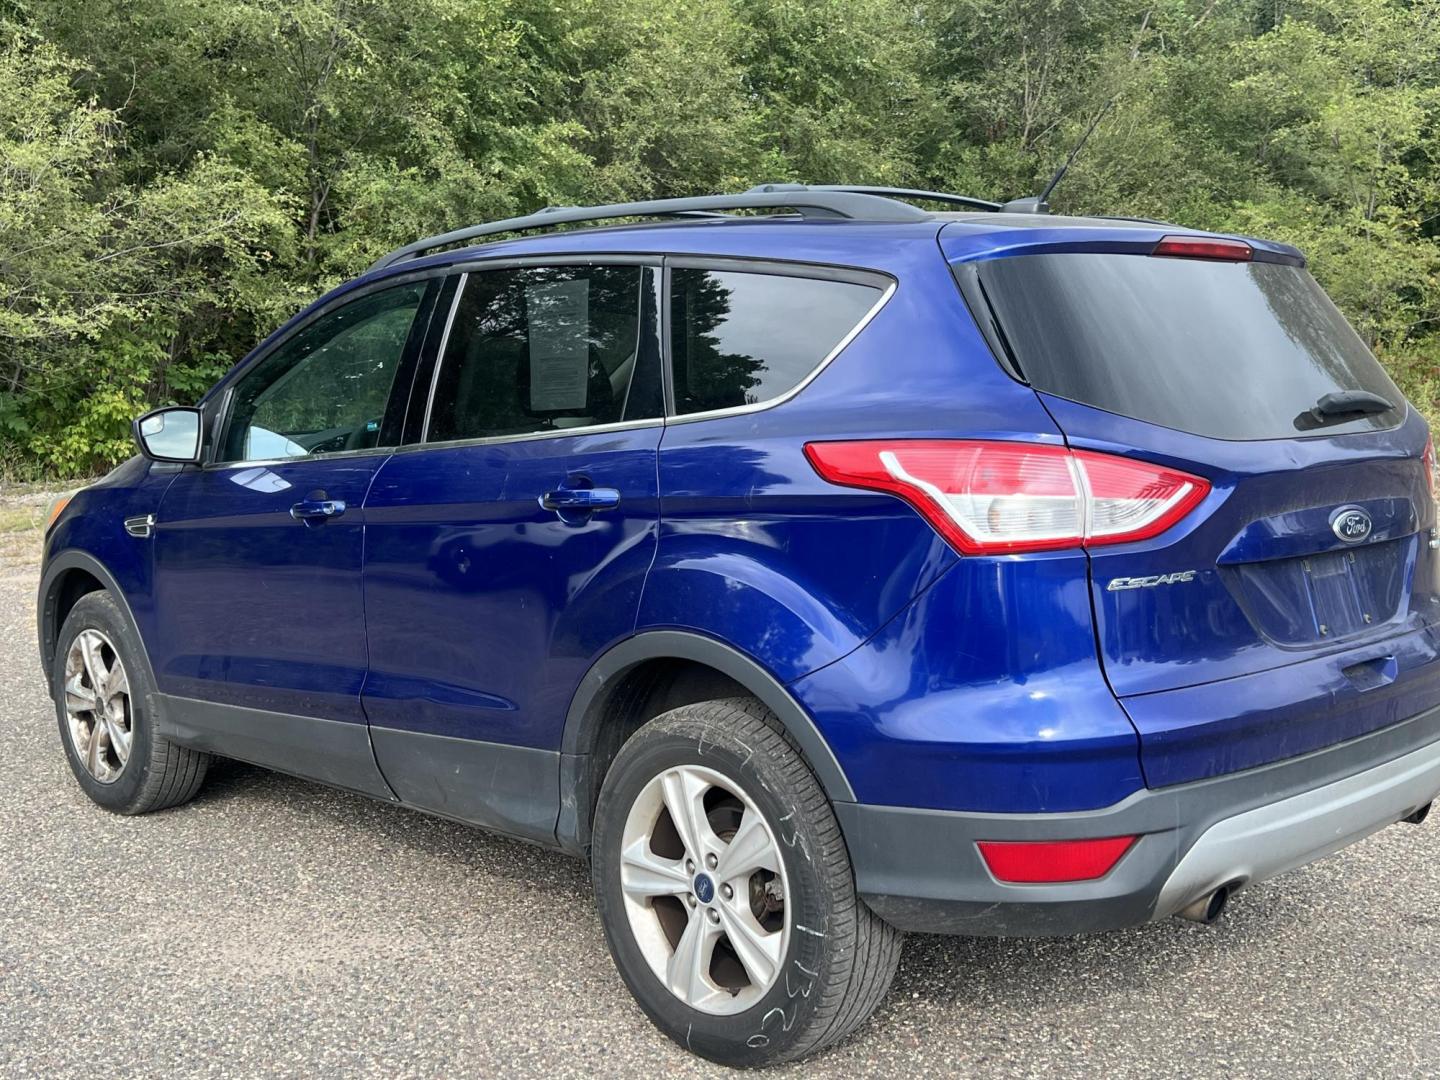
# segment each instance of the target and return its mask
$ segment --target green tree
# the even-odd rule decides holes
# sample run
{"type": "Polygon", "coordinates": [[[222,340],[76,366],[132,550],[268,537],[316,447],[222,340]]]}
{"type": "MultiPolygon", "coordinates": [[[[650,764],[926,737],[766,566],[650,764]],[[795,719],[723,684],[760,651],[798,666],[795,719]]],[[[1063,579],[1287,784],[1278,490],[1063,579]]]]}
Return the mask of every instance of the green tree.
{"type": "Polygon", "coordinates": [[[1003,199],[1036,192],[1107,103],[1112,105],[1053,201],[1057,211],[1140,216],[1291,240],[1309,254],[1314,272],[1424,410],[1440,408],[1440,0],[1155,0],[684,0],[660,6],[639,0],[11,0],[0,15],[0,470],[77,474],[95,471],[129,453],[125,421],[149,404],[192,398],[285,317],[389,248],[421,235],[548,205],[737,189],[766,180],[911,184],[1003,199]]]}
{"type": "Polygon", "coordinates": [[[270,194],[218,159],[198,154],[184,171],[159,173],[145,186],[125,185],[117,171],[126,132],[117,114],[72,89],[73,66],[53,46],[16,33],[0,52],[0,351],[0,430],[8,442],[47,469],[74,475],[112,462],[128,453],[124,435],[129,417],[147,401],[194,389],[188,376],[198,369],[211,379],[222,368],[179,326],[198,312],[231,312],[247,305],[246,283],[261,278],[266,239],[283,225],[283,216],[270,194]]]}

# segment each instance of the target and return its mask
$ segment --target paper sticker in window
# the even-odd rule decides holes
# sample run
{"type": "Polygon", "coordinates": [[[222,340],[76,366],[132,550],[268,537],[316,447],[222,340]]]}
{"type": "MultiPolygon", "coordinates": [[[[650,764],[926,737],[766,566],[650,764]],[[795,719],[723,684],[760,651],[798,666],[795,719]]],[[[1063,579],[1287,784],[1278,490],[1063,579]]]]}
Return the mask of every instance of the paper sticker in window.
{"type": "Polygon", "coordinates": [[[536,412],[575,410],[586,408],[589,359],[589,280],[579,279],[533,285],[526,288],[530,373],[530,410],[536,412]]]}

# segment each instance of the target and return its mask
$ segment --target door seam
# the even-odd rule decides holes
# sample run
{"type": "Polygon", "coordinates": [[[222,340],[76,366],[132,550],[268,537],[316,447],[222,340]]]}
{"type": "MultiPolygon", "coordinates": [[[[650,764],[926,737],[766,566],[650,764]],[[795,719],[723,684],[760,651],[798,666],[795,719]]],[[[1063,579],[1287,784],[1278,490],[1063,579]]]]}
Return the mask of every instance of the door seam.
{"type": "Polygon", "coordinates": [[[371,492],[382,471],[396,455],[392,452],[381,463],[372,474],[361,500],[361,559],[359,572],[360,601],[362,624],[362,633],[365,643],[365,667],[358,696],[360,711],[364,720],[367,743],[378,775],[393,799],[397,802],[402,801],[387,777],[375,751],[372,735],[372,722],[365,705],[365,692],[368,687],[372,664],[369,637],[369,630],[366,588],[366,573],[368,565],[368,517],[365,512],[371,492]]]}

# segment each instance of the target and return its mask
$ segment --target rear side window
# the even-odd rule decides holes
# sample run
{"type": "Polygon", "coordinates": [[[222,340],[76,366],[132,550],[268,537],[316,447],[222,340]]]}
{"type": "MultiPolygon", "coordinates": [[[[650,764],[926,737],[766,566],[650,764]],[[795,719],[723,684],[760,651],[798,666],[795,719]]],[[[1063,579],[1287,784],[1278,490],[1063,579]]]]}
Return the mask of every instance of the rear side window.
{"type": "Polygon", "coordinates": [[[1040,390],[1125,416],[1205,436],[1235,440],[1283,438],[1306,434],[1337,434],[1393,427],[1403,418],[1403,397],[1365,345],[1304,267],[1270,262],[1225,262],[1124,254],[1061,253],[994,258],[956,269],[973,309],[989,306],[992,337],[1024,379],[1040,390]],[[1361,390],[1382,396],[1396,408],[1319,422],[1311,412],[1325,394],[1361,390]]]}
{"type": "Polygon", "coordinates": [[[857,283],[738,271],[678,268],[671,273],[671,327],[675,412],[686,414],[753,404],[779,397],[800,384],[865,317],[882,295],[881,288],[857,283]]]}
{"type": "Polygon", "coordinates": [[[536,267],[471,273],[464,282],[437,375],[426,439],[431,442],[545,432],[662,416],[658,324],[658,275],[651,268],[633,265],[536,267]]]}

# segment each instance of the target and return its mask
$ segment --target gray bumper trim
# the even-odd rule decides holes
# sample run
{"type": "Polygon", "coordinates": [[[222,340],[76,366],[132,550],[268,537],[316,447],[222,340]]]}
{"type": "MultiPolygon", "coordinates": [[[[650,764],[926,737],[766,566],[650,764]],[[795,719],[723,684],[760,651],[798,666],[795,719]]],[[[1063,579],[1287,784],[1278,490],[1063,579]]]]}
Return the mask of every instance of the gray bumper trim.
{"type": "Polygon", "coordinates": [[[833,806],[843,830],[861,896],[881,917],[902,930],[984,936],[1057,936],[1137,925],[1170,914],[1218,885],[1270,876],[1332,852],[1407,815],[1440,792],[1440,706],[1366,736],[1282,762],[1185,785],[1139,791],[1115,805],[1097,810],[1056,814],[975,813],[838,803],[833,806]],[[1136,834],[1141,838],[1111,873],[1099,881],[1062,885],[1014,885],[995,881],[980,859],[975,841],[1091,838],[1136,834]],[[1258,829],[1264,836],[1231,841],[1232,829],[1248,835],[1258,829]],[[1188,857],[1207,836],[1193,862],[1188,857]]]}
{"type": "Polygon", "coordinates": [[[1156,907],[1157,916],[1169,914],[1224,885],[1262,881],[1332,853],[1403,818],[1440,795],[1440,741],[1406,755],[1331,784],[1224,819],[1207,829],[1185,854],[1162,888],[1156,907]]]}

